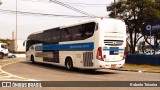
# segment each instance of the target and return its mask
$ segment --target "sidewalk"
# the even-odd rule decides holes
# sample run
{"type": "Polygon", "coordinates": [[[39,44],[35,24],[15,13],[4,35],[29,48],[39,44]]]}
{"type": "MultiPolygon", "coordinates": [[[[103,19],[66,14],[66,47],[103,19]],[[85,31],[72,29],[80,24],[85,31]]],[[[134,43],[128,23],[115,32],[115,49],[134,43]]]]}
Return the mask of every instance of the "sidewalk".
{"type": "Polygon", "coordinates": [[[156,66],[146,65],[141,65],[129,64],[125,64],[123,68],[118,69],[116,70],[123,71],[128,71],[135,72],[139,72],[142,73],[140,72],[153,73],[160,73],[160,66],[156,66]]]}

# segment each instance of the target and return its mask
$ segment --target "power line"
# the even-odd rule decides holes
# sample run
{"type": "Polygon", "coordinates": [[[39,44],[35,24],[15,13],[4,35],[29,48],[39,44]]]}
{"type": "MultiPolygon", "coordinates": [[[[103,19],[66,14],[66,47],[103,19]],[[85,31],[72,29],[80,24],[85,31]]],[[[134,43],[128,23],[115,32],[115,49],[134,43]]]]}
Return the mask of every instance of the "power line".
{"type": "MultiPolygon", "coordinates": [[[[83,11],[76,8],[75,7],[72,6],[76,6],[77,8],[79,6],[84,8],[84,7],[87,7],[87,8],[85,8],[86,10],[88,7],[97,7],[97,6],[94,6],[94,5],[102,5],[102,6],[98,6],[98,7],[102,7],[103,6],[104,7],[103,5],[106,5],[106,4],[69,3],[69,2],[60,2],[66,5],[65,6],[63,5],[64,8],[66,6],[66,8],[71,9],[73,10],[74,7],[74,11],[79,12],[79,13],[89,16],[89,17],[101,17],[99,15],[93,15],[93,14],[90,14],[83,10],[83,11]],[[72,4],[71,6],[70,4],[72,4]],[[88,6],[88,5],[90,5],[88,6]],[[68,4],[67,4],[68,3],[68,4]],[[80,11],[80,12],[79,11],[80,11]],[[82,13],[83,12],[83,13],[82,13]]],[[[44,1],[44,0],[23,0],[23,1],[30,1],[30,2],[43,2],[43,3],[50,3],[50,2],[46,2],[47,0],[44,1]]],[[[90,10],[90,11],[99,12],[98,14],[103,12],[99,12],[98,10],[93,9],[89,8],[88,10],[90,10]]],[[[48,0],[52,2],[53,0],[48,0]]],[[[62,4],[57,4],[62,6],[62,4]]],[[[55,1],[55,0],[54,0],[55,1]]],[[[57,1],[56,2],[57,2],[57,1]]],[[[56,3],[55,3],[56,4],[56,3]]],[[[104,14],[104,13],[103,14],[104,14]]]]}
{"type": "Polygon", "coordinates": [[[39,13],[30,12],[18,11],[8,10],[0,9],[0,13],[1,12],[7,13],[16,14],[17,11],[18,14],[27,15],[32,15],[45,16],[51,16],[64,17],[77,18],[92,18],[87,16],[83,16],[69,15],[63,15],[53,14],[39,13]]]}
{"type": "MultiPolygon", "coordinates": [[[[96,6],[94,7],[99,6],[106,6],[111,4],[100,4],[88,3],[76,3],[66,2],[62,2],[66,4],[74,5],[87,6],[92,6],[90,7],[94,6],[92,7],[96,6]]],[[[35,0],[37,1],[33,0],[21,0],[24,1],[37,2],[49,3],[50,2],[46,2],[39,0],[35,0]]]]}
{"type": "Polygon", "coordinates": [[[93,4],[89,3],[74,3],[66,2],[62,2],[65,3],[76,5],[82,5],[95,6],[105,6],[110,4],[95,4],[91,3],[93,4]]]}
{"type": "Polygon", "coordinates": [[[24,1],[34,2],[38,2],[47,3],[51,3],[47,0],[47,2],[45,1],[35,0],[37,1],[33,0],[21,0],[24,1]]]}
{"type": "Polygon", "coordinates": [[[84,11],[78,9],[69,5],[56,0],[50,0],[50,2],[53,2],[57,4],[72,10],[80,13],[86,15],[90,17],[95,17],[93,18],[97,17],[97,16],[90,14],[84,11]]]}

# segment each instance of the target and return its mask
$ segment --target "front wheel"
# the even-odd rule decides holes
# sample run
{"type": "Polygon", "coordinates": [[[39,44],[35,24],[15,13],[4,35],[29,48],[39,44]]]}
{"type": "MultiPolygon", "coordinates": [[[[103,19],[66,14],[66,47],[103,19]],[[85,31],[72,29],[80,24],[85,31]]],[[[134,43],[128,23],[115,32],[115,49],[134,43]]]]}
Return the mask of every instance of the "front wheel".
{"type": "Polygon", "coordinates": [[[69,70],[73,70],[73,63],[71,58],[67,58],[65,64],[66,69],[69,70]]]}
{"type": "Polygon", "coordinates": [[[30,62],[31,60],[34,65],[35,62],[33,54],[30,59],[30,62]]]}

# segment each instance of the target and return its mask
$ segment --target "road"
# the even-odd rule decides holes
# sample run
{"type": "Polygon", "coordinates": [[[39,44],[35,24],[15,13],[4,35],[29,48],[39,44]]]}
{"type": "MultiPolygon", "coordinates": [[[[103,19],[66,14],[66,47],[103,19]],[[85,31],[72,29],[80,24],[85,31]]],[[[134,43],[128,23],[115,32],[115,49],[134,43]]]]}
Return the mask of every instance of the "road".
{"type": "MultiPolygon", "coordinates": [[[[108,70],[98,70],[94,72],[93,72],[86,70],[80,70],[76,69],[75,71],[67,71],[65,68],[48,64],[40,63],[33,64],[29,62],[26,62],[24,58],[21,58],[23,59],[17,61],[16,63],[12,63],[12,64],[2,67],[3,70],[12,74],[18,76],[25,78],[27,78],[31,80],[46,81],[160,81],[160,74],[158,73],[149,73],[131,72],[124,71],[108,70]]],[[[139,90],[143,90],[143,88],[142,88],[139,90]]],[[[148,90],[150,89],[152,88],[148,88],[148,90]]],[[[157,89],[159,88],[155,88],[153,89],[157,89]]]]}

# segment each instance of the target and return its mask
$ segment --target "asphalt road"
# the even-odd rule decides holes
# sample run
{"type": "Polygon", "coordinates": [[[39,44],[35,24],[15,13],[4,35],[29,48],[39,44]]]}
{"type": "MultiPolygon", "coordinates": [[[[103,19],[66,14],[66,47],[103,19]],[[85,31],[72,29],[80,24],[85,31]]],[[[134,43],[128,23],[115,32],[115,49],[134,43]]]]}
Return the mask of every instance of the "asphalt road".
{"type": "MultiPolygon", "coordinates": [[[[67,71],[65,68],[48,64],[40,63],[32,64],[31,62],[27,62],[23,59],[24,60],[19,60],[18,62],[2,67],[3,70],[10,73],[15,75],[18,76],[35,80],[42,81],[160,81],[160,74],[158,73],[148,73],[132,72],[124,71],[108,70],[98,70],[94,72],[93,72],[86,70],[81,70],[77,69],[74,71],[67,71]]],[[[100,88],[102,89],[96,88],[94,88],[94,90],[98,89],[99,90],[103,89],[103,90],[107,88],[100,88]]],[[[158,90],[158,88],[147,88],[149,90],[156,89],[158,90]]],[[[135,89],[137,88],[126,89],[128,88],[124,88],[122,89],[131,90],[135,89]]],[[[140,88],[140,90],[146,89],[146,88],[140,88]]],[[[116,90],[113,88],[111,88],[111,90],[116,90]]],[[[68,89],[72,89],[74,88],[70,88],[68,89]]],[[[85,89],[84,86],[83,89],[85,89]]],[[[92,88],[87,88],[90,89],[92,88]]],[[[81,88],[80,90],[82,90],[81,88]]]]}
{"type": "Polygon", "coordinates": [[[93,72],[86,70],[80,70],[76,69],[75,71],[67,71],[65,68],[48,64],[41,63],[33,64],[29,62],[23,61],[19,61],[19,62],[9,65],[6,66],[2,68],[3,70],[18,76],[24,77],[37,80],[48,81],[160,81],[160,74],[158,73],[149,73],[131,72],[124,71],[108,70],[98,70],[94,72],[93,72]]]}

